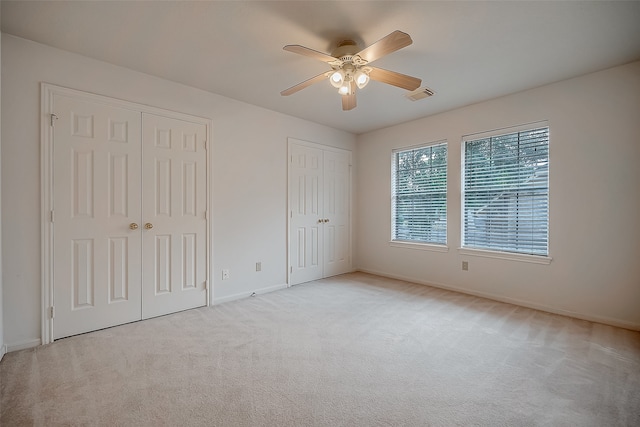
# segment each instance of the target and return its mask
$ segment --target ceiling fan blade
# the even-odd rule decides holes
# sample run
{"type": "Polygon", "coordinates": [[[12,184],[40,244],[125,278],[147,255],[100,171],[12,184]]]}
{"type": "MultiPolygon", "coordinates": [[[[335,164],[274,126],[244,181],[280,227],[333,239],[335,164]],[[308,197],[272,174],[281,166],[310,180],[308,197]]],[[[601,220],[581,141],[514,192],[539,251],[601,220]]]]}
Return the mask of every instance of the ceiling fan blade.
{"type": "Polygon", "coordinates": [[[323,61],[324,62],[331,62],[336,60],[336,58],[327,54],[318,51],[299,45],[287,45],[283,47],[284,50],[323,61]]]}
{"type": "Polygon", "coordinates": [[[345,95],[342,96],[342,107],[344,111],[347,111],[352,109],[356,107],[357,103],[356,102],[356,97],[355,92],[352,92],[352,93],[345,95]]]}
{"type": "Polygon", "coordinates": [[[323,73],[302,82],[283,91],[281,93],[282,96],[287,96],[297,92],[313,84],[323,80],[327,78],[327,72],[323,73]]]}
{"type": "Polygon", "coordinates": [[[399,73],[374,67],[371,67],[369,74],[370,79],[402,88],[408,90],[414,90],[421,86],[421,79],[399,73]]]}
{"type": "Polygon", "coordinates": [[[364,60],[370,63],[386,55],[412,44],[412,38],[406,33],[396,30],[358,53],[356,55],[361,57],[364,60]]]}

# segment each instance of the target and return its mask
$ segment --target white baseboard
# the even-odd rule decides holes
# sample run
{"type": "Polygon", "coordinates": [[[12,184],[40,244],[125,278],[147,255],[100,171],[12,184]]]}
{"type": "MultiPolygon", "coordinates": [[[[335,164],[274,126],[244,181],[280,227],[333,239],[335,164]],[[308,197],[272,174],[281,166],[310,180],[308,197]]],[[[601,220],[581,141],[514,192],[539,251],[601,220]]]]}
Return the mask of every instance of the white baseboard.
{"type": "Polygon", "coordinates": [[[248,291],[235,294],[223,297],[215,297],[215,293],[212,305],[217,305],[223,303],[248,297],[252,296],[254,294],[258,295],[267,293],[287,288],[287,284],[281,284],[272,286],[258,289],[252,291],[248,291]]]}
{"type": "Polygon", "coordinates": [[[7,348],[6,345],[1,345],[0,348],[0,361],[1,361],[3,357],[6,353],[7,352],[7,348]]]}
{"type": "Polygon", "coordinates": [[[36,347],[40,345],[41,345],[41,339],[32,339],[34,340],[30,340],[17,343],[13,344],[8,344],[4,347],[6,347],[6,351],[7,353],[26,349],[36,347]]]}
{"type": "Polygon", "coordinates": [[[358,269],[359,272],[367,273],[389,278],[430,286],[438,288],[480,297],[542,311],[560,315],[622,328],[636,331],[640,331],[640,324],[619,319],[602,316],[585,314],[557,308],[545,305],[495,294],[472,290],[455,286],[433,282],[426,281],[411,277],[386,273],[368,269],[358,269]]]}

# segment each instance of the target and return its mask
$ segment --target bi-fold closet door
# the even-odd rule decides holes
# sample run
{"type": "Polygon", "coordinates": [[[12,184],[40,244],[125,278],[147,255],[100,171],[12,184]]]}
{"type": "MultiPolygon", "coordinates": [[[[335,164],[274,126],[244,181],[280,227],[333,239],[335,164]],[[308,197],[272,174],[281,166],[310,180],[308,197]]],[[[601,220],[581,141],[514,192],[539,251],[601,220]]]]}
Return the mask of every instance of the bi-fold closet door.
{"type": "Polygon", "coordinates": [[[351,204],[351,180],[350,175],[351,155],[348,151],[296,140],[290,140],[289,145],[289,284],[293,285],[335,275],[351,272],[350,210],[351,204]]]}
{"type": "Polygon", "coordinates": [[[52,255],[51,259],[53,283],[52,314],[54,339],[201,306],[207,305],[207,184],[206,125],[136,110],[87,98],[54,94],[52,123],[52,255]]]}

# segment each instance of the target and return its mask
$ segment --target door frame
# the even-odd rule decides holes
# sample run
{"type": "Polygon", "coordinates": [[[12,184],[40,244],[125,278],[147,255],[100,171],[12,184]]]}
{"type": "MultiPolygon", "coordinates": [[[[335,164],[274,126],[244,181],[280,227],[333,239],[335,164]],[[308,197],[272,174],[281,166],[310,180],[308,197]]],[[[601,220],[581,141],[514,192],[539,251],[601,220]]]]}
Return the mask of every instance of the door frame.
{"type": "Polygon", "coordinates": [[[292,269],[291,260],[291,197],[290,199],[291,183],[290,168],[293,144],[300,145],[325,151],[330,151],[348,154],[349,164],[349,223],[348,255],[350,271],[353,271],[353,214],[353,201],[354,197],[353,186],[353,167],[352,160],[353,156],[351,150],[326,145],[290,137],[288,137],[287,152],[287,208],[286,215],[287,219],[286,226],[286,232],[287,246],[286,255],[286,271],[287,287],[291,287],[291,273],[292,269]]]}
{"type": "Polygon", "coordinates": [[[53,244],[54,240],[53,213],[54,190],[53,183],[53,128],[55,124],[54,97],[58,95],[76,98],[82,100],[136,111],[140,113],[148,113],[166,117],[206,125],[206,205],[207,209],[206,218],[206,306],[211,305],[211,287],[213,282],[211,277],[212,253],[212,198],[210,192],[213,188],[213,178],[211,172],[211,167],[213,158],[211,138],[212,132],[212,119],[200,117],[83,91],[41,82],[41,117],[40,121],[41,135],[40,153],[41,173],[41,345],[53,342],[54,319],[52,313],[54,290],[54,279],[53,244]]]}

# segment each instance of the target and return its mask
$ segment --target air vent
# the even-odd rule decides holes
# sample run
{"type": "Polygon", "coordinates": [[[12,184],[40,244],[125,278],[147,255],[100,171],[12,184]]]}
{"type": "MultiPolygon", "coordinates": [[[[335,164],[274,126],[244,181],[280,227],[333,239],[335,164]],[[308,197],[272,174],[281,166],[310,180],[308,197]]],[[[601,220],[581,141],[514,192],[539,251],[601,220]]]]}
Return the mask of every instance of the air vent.
{"type": "Polygon", "coordinates": [[[409,100],[415,101],[429,97],[433,95],[434,93],[433,91],[426,87],[421,87],[405,95],[409,100]]]}

